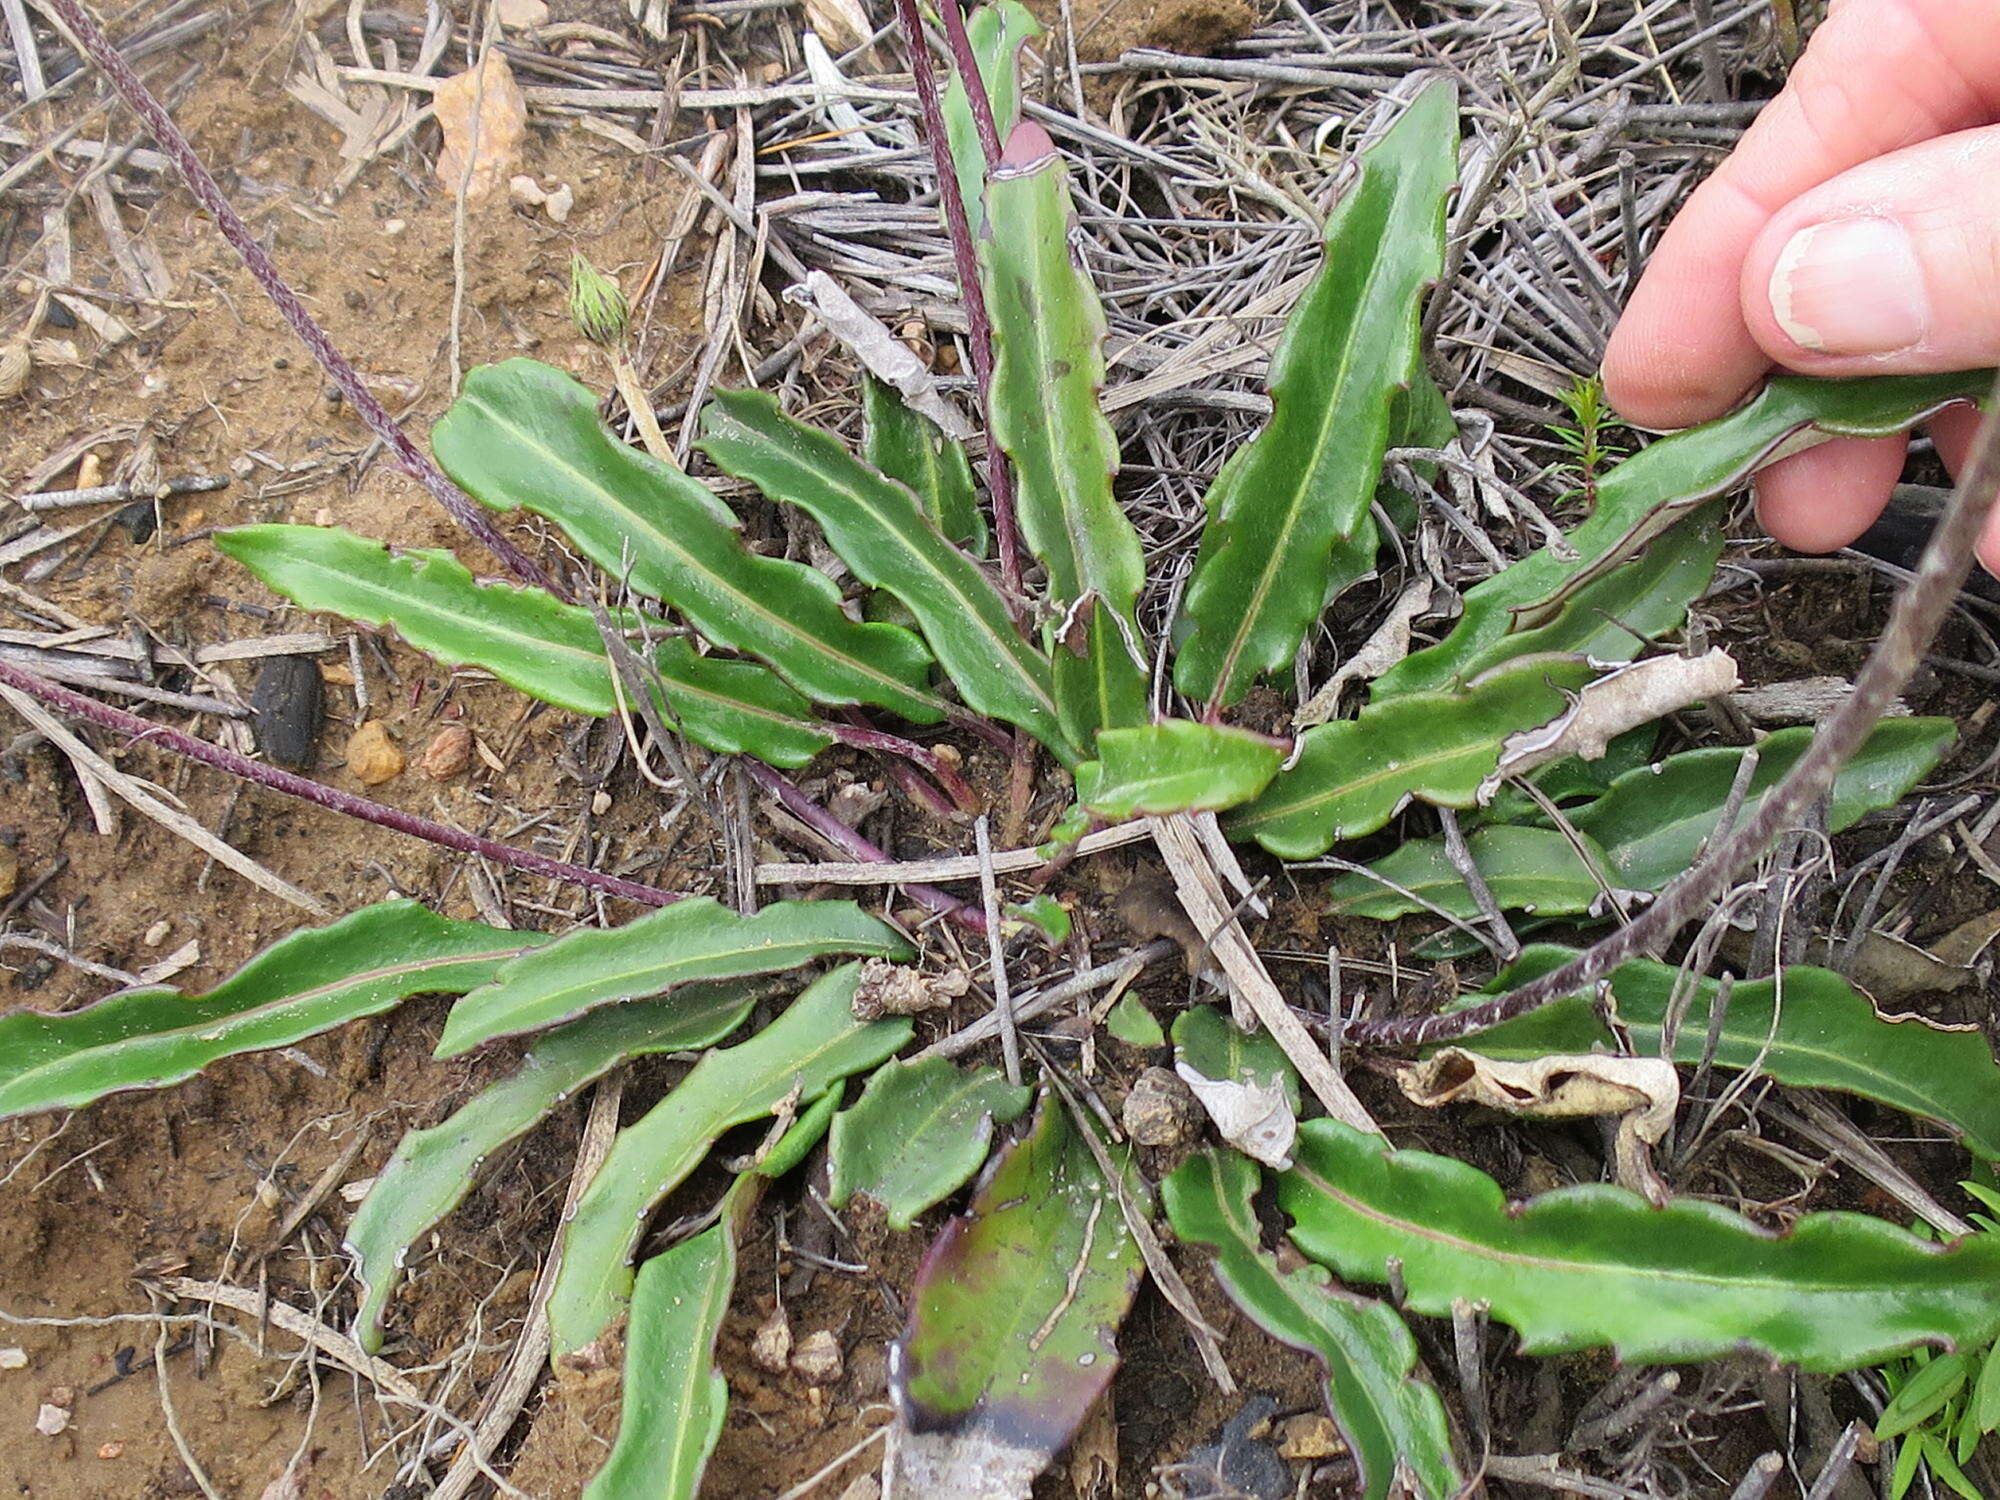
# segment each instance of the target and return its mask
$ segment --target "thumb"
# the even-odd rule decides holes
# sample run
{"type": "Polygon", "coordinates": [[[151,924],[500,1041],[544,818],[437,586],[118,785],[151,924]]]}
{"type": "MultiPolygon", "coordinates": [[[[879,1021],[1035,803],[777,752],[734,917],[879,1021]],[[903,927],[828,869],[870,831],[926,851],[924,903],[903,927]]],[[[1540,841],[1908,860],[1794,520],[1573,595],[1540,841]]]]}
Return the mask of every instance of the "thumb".
{"type": "Polygon", "coordinates": [[[1942,137],[1874,159],[1803,194],[1777,213],[1755,242],[1744,264],[1742,307],[1751,334],[1776,363],[1804,373],[1829,376],[1938,372],[2000,364],[2000,125],[1942,137]]]}

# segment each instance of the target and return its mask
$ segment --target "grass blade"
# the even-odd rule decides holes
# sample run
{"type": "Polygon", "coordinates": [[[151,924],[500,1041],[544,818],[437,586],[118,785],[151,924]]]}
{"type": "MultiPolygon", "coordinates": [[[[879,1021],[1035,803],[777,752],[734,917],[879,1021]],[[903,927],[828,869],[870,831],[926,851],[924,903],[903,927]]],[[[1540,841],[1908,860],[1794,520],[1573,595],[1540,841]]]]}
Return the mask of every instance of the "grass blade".
{"type": "Polygon", "coordinates": [[[1798,377],[1775,378],[1748,405],[1722,419],[1658,441],[1610,470],[1600,482],[1594,514],[1566,536],[1564,553],[1544,547],[1466,592],[1461,619],[1441,643],[1406,658],[1374,683],[1374,698],[1441,688],[1472,675],[1503,636],[1547,623],[1539,617],[1644,548],[1684,515],[1741,484],[1758,468],[1803,436],[1880,435],[1902,432],[1949,404],[1981,398],[1992,386],[1993,372],[1821,382],[1798,377]]]}
{"type": "Polygon", "coordinates": [[[414,901],[391,901],[368,907],[326,927],[295,932],[265,949],[212,991],[196,997],[165,988],[130,990],[61,1016],[22,1009],[0,1016],[0,1118],[83,1106],[110,1093],[168,1086],[192,1077],[215,1060],[289,1045],[356,1019],[380,1013],[414,994],[463,992],[485,983],[505,964],[546,939],[438,916],[414,901]]]}
{"type": "Polygon", "coordinates": [[[1328,1119],[1301,1127],[1298,1166],[1280,1177],[1279,1198],[1299,1248],[1346,1280],[1389,1281],[1398,1262],[1408,1308],[1448,1316],[1456,1299],[1480,1303],[1520,1333],[1522,1353],[1543,1354],[1606,1346],[1628,1362],[1681,1362],[1747,1351],[1826,1372],[1871,1365],[1918,1346],[1980,1342],[2000,1328],[2000,1237],[1976,1236],[1945,1248],[1871,1217],[1841,1212],[1807,1214],[1782,1237],[1707,1202],[1679,1199],[1657,1210],[1636,1193],[1599,1183],[1559,1189],[1511,1206],[1494,1179],[1454,1159],[1402,1150],[1328,1119]]]}
{"type": "Polygon", "coordinates": [[[978,504],[975,480],[964,445],[948,437],[928,418],[910,408],[893,387],[869,375],[863,375],[866,461],[884,474],[906,485],[917,497],[929,519],[948,540],[982,557],[988,546],[986,522],[978,504]]]}
{"type": "Polygon", "coordinates": [[[841,1209],[859,1192],[884,1206],[891,1229],[908,1229],[919,1214],[963,1186],[986,1160],[994,1126],[1010,1122],[1026,1110],[1032,1094],[1027,1085],[1009,1085],[996,1068],[960,1069],[942,1057],[912,1062],[890,1062],[875,1072],[857,1103],[834,1118],[829,1145],[831,1176],[830,1205],[841,1209]]]}
{"type": "Polygon", "coordinates": [[[1118,444],[1097,402],[1104,377],[1105,318],[1093,287],[1072,256],[1067,235],[1072,212],[1064,166],[1040,127],[1020,126],[1012,149],[1044,149],[1033,161],[992,172],[985,188],[989,225],[979,244],[994,335],[993,436],[1015,467],[1019,521],[1029,548],[1048,567],[1055,685],[1064,729],[1070,741],[1087,747],[1099,728],[1137,725],[1146,718],[1146,670],[1139,656],[1134,606],[1144,577],[1140,539],[1112,496],[1112,477],[1118,465],[1118,444]]]}
{"type": "MultiPolygon", "coordinates": [[[[1948,1027],[1913,1016],[1885,1017],[1840,975],[1810,966],[1787,967],[1781,983],[1768,979],[1733,983],[1714,1055],[1715,1065],[1731,1069],[1755,1068],[1786,1084],[1847,1092],[1947,1126],[1976,1156],[2000,1160],[2000,1069],[1978,1026],[1948,1027]]],[[[1464,1043],[1474,1051],[1499,1058],[1529,1058],[1609,1047],[1614,1041],[1587,995],[1572,995],[1498,1027],[1470,1034],[1464,1043]]],[[[1613,971],[1609,1001],[1636,1054],[1660,1056],[1662,1029],[1680,971],[1670,965],[1634,960],[1613,971]]],[[[1697,1067],[1702,1061],[1719,982],[1703,978],[1686,981],[1692,993],[1672,1051],[1675,1061],[1697,1067]]],[[[1557,967],[1575,954],[1565,947],[1533,944],[1487,988],[1493,995],[1557,967]]]]}
{"type": "Polygon", "coordinates": [[[1097,740],[1098,759],[1078,769],[1077,800],[1089,813],[1111,823],[1141,814],[1160,815],[1185,811],[1214,811],[1234,807],[1259,795],[1277,772],[1285,751],[1282,743],[1250,731],[1183,720],[1168,720],[1133,728],[1102,731],[1097,740]]]}
{"type": "Polygon", "coordinates": [[[563,1234],[560,1266],[548,1307],[555,1354],[576,1351],[602,1334],[624,1310],[632,1290],[632,1271],[628,1261],[654,1206],[699,1164],[717,1137],[732,1127],[765,1117],[790,1097],[807,1104],[843,1078],[881,1063],[909,1040],[912,1024],[901,1018],[866,1023],[855,1020],[851,1008],[860,966],[848,963],[812,984],[780,1017],[744,1043],[708,1054],[652,1111],[622,1131],[563,1234]]]}
{"type": "Polygon", "coordinates": [[[469,372],[460,397],[433,428],[433,443],[440,462],[477,500],[496,509],[526,508],[560,525],[580,551],[609,575],[675,607],[709,642],[761,658],[815,702],[874,704],[919,722],[937,722],[946,706],[924,686],[930,658],[914,635],[896,626],[855,623],[843,613],[838,589],[826,576],[802,564],[755,554],[742,543],[733,514],[698,481],[615,440],[599,419],[592,392],[562,372],[532,360],[515,359],[469,372]]]}
{"type": "Polygon", "coordinates": [[[1045,1099],[1033,1130],[999,1157],[966,1214],[948,1224],[926,1255],[912,1292],[908,1320],[891,1361],[896,1471],[892,1494],[1027,1496],[1032,1480],[1062,1448],[1110,1381],[1118,1361],[1115,1332],[1137,1289],[1143,1265],[1111,1188],[1059,1104],[1045,1099]]]}
{"type": "Polygon", "coordinates": [[[481,1165],[611,1068],[634,1055],[706,1047],[732,1032],[750,1012],[755,997],[741,984],[706,986],[699,995],[684,992],[664,1001],[643,1001],[601,1010],[537,1039],[514,1074],[484,1089],[439,1125],[405,1134],[348,1225],[345,1248],[354,1256],[361,1290],[353,1336],[366,1352],[377,1352],[382,1342],[381,1317],[394,1293],[412,1246],[459,1204],[475,1185],[481,1165]]]}
{"type": "Polygon", "coordinates": [[[836,953],[905,958],[908,950],[893,929],[848,901],[780,902],[743,918],[708,897],[688,898],[615,929],[579,929],[499,971],[491,983],[466,995],[451,1011],[436,1056],[452,1057],[500,1037],[534,1031],[570,1020],[597,1006],[662,995],[683,984],[781,972],[836,953]]]}
{"type": "Polygon", "coordinates": [[[450,553],[435,549],[392,553],[382,544],[339,528],[296,525],[252,525],[215,533],[216,548],[243,564],[270,588],[302,607],[378,626],[394,626],[410,645],[450,666],[476,666],[535,698],[569,710],[602,717],[614,711],[611,668],[591,614],[537,589],[481,584],[450,553]]]}
{"type": "Polygon", "coordinates": [[[1260,674],[1287,668],[1324,606],[1337,546],[1364,526],[1389,440],[1392,398],[1407,384],[1418,351],[1420,296],[1443,270],[1446,198],[1456,180],[1457,114],[1454,87],[1440,79],[1423,86],[1391,129],[1360,158],[1358,175],[1327,221],[1324,264],[1290,316],[1269,368],[1273,415],[1263,430],[1228,459],[1206,497],[1208,520],[1185,597],[1175,681],[1183,695],[1217,704],[1234,703],[1260,674]]]}
{"type": "Polygon", "coordinates": [[[799,506],[818,522],[833,548],[863,582],[889,591],[911,610],[939,662],[968,704],[979,712],[1021,726],[1073,765],[1078,755],[1059,728],[1048,662],[1023,640],[1002,597],[978,563],[943,537],[908,489],[853,457],[830,435],[786,417],[767,392],[720,393],[703,413],[701,449],[725,472],[756,484],[769,498],[799,506]]]}
{"type": "Polygon", "coordinates": [[[1164,1180],[1161,1196],[1174,1232],[1180,1239],[1215,1249],[1214,1275],[1233,1302],[1268,1334],[1290,1346],[1316,1355],[1325,1363],[1327,1403],[1360,1469],[1362,1500],[1388,1500],[1400,1470],[1415,1500],[1450,1500],[1462,1486],[1444,1405],[1419,1368],[1416,1344],[1403,1320],[1387,1305],[1339,1291],[1321,1268],[1310,1264],[1286,1273],[1259,1247],[1260,1232],[1252,1201],[1260,1177],[1257,1168],[1241,1155],[1212,1151],[1200,1152],[1164,1180]]]}
{"type": "Polygon", "coordinates": [[[1252,838],[1283,859],[1315,858],[1336,842],[1374,832],[1411,796],[1454,808],[1473,806],[1480,782],[1493,771],[1506,735],[1551,721],[1568,707],[1566,693],[1578,690],[1594,675],[1589,662],[1573,657],[1543,657],[1509,663],[1483,676],[1459,693],[1414,694],[1364,708],[1358,717],[1318,726],[1303,733],[1297,757],[1256,800],[1237,810],[1224,823],[1232,837],[1252,838]]]}

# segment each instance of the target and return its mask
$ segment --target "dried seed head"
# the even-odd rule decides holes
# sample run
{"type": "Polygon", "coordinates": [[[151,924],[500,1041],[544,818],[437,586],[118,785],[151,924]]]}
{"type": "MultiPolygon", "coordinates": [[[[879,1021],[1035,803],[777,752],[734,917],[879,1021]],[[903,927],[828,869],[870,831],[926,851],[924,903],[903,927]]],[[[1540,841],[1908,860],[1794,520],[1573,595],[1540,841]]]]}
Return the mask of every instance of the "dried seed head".
{"type": "Polygon", "coordinates": [[[585,337],[600,345],[609,346],[623,339],[629,319],[629,303],[616,281],[600,272],[580,254],[572,254],[568,309],[574,325],[585,337]]]}

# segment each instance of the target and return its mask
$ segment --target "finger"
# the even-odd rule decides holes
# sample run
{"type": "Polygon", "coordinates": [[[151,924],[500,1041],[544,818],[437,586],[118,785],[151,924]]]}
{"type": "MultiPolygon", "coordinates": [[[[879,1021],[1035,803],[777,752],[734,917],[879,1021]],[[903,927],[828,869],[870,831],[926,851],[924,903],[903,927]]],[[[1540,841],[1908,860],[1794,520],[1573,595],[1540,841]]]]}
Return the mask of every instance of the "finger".
{"type": "Polygon", "coordinates": [[[1661,241],[1608,348],[1603,370],[1608,397],[1626,418],[1648,427],[1678,427],[1722,414],[1763,374],[1771,359],[1746,327],[1739,300],[1743,263],[1774,214],[1797,197],[1859,164],[1905,146],[2000,119],[2000,29],[1989,6],[1960,0],[1843,0],[1823,23],[1783,92],[1760,116],[1731,156],[1689,201],[1661,241]]]}
{"type": "Polygon", "coordinates": [[[1977,409],[1968,405],[1951,408],[1935,417],[1928,423],[1928,430],[1938,454],[1954,480],[1960,478],[1969,459],[1982,422],[1982,413],[1977,409]]]}
{"type": "Polygon", "coordinates": [[[1974,368],[2000,360],[2000,125],[1925,142],[1865,164],[1801,196],[1772,219],[1745,260],[1741,296],[1746,325],[1764,354],[1790,368],[1821,376],[1935,372],[1974,368]]]}
{"type": "Polygon", "coordinates": [[[1847,545],[1860,536],[1883,510],[1901,474],[1907,447],[1907,438],[1898,436],[1875,439],[1836,439],[1813,447],[1762,470],[1756,478],[1757,509],[1761,524],[1779,542],[1800,552],[1826,553],[1847,545]]]}

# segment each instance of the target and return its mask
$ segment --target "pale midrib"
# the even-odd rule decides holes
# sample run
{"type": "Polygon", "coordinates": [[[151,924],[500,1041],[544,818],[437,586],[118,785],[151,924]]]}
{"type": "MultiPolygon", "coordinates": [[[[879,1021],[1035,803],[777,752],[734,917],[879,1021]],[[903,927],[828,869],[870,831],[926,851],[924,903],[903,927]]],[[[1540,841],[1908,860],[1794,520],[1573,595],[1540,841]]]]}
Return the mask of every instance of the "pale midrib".
{"type": "Polygon", "coordinates": [[[826,953],[866,951],[843,943],[830,947],[823,941],[797,939],[765,945],[720,949],[669,959],[657,960],[610,976],[598,971],[589,979],[561,989],[548,990],[516,1002],[515,1017],[526,1011],[539,1012],[553,1006],[564,1007],[580,998],[629,990],[635,995],[655,996],[695,979],[670,977],[687,968],[750,958],[778,960],[743,974],[702,974],[701,979],[745,977],[755,973],[781,971],[826,953]]]}
{"type": "MultiPolygon", "coordinates": [[[[937,582],[975,624],[981,637],[1012,668],[1018,690],[1052,715],[1055,711],[1054,700],[1026,670],[1017,653],[1025,649],[1018,637],[997,632],[986,613],[986,607],[1000,607],[996,596],[976,597],[939,564],[911,534],[912,524],[923,521],[921,505],[909,506],[907,514],[899,518],[825,471],[799,466],[806,477],[821,479],[837,496],[843,496],[878,525],[910,562],[937,582]]],[[[888,574],[882,574],[869,583],[897,592],[896,584],[882,581],[888,574]]],[[[939,538],[947,547],[952,544],[939,533],[939,538]]],[[[803,502],[793,501],[803,509],[812,509],[803,502]]],[[[824,529],[828,524],[824,518],[816,516],[824,529]]]]}
{"type": "MultiPolygon", "coordinates": [[[[582,662],[609,670],[609,663],[601,649],[594,652],[543,636],[527,633],[517,628],[452,613],[446,605],[414,598],[409,594],[320,565],[335,578],[341,587],[417,609],[426,617],[449,626],[454,623],[541,650],[553,649],[577,658],[582,662]]],[[[382,623],[392,624],[407,634],[410,628],[392,608],[382,610],[382,623]]],[[[411,583],[421,585],[423,581],[421,576],[412,576],[411,583]]]]}
{"type": "Polygon", "coordinates": [[[705,688],[687,684],[677,679],[668,678],[661,672],[660,680],[670,696],[692,697],[750,717],[762,719],[775,726],[788,727],[805,731],[829,743],[833,737],[817,721],[788,714],[705,688]]]}
{"type": "MultiPolygon", "coordinates": [[[[580,487],[599,496],[608,508],[628,518],[634,529],[652,537],[658,546],[754,617],[768,623],[777,634],[832,659],[865,679],[886,685],[904,701],[914,701],[944,712],[947,706],[942,701],[834,647],[815,635],[807,634],[718,575],[700,566],[686,550],[676,546],[669,536],[558,452],[506,420],[498,410],[489,406],[484,408],[492,420],[502,427],[513,427],[523,445],[545,454],[555,465],[573,477],[580,487]]],[[[771,561],[744,553],[754,561],[771,561]]]]}
{"type": "MultiPolygon", "coordinates": [[[[708,1079],[721,1078],[718,1086],[699,1076],[712,1060],[729,1060],[732,1049],[707,1055],[655,1110],[680,1098],[690,1126],[675,1155],[661,1159],[667,1170],[646,1175],[612,1176],[610,1158],[580,1201],[569,1227],[576,1240],[587,1242],[595,1225],[604,1224],[627,1252],[638,1239],[655,1208],[691,1171],[719,1134],[772,1112],[761,1101],[867,1030],[866,1022],[827,1038],[806,1053],[786,1056],[782,1068],[754,1061],[748,1067],[719,1065],[709,1069],[708,1079]],[[647,1184],[635,1215],[624,1213],[634,1195],[627,1180],[647,1184]],[[748,1113],[730,1102],[747,1096],[757,1101],[748,1113]],[[692,1108],[685,1102],[691,1092],[698,1097],[692,1108]],[[717,1097],[712,1102],[699,1098],[704,1091],[717,1097]],[[732,1071],[748,1076],[731,1078],[732,1071]]],[[[586,1263],[595,1269],[578,1302],[599,1303],[617,1296],[611,1289],[621,1275],[631,1276],[631,1268],[622,1254],[591,1257],[586,1263]]],[[[628,1128],[619,1142],[643,1141],[644,1119],[628,1128]]],[[[570,1234],[565,1235],[564,1271],[578,1262],[569,1255],[570,1234]]],[[[755,1046],[756,1038],[741,1045],[755,1046]]]]}
{"type": "Polygon", "coordinates": [[[537,945],[456,955],[452,957],[413,960],[322,985],[201,1023],[192,1023],[170,1030],[90,1044],[49,1060],[30,1072],[19,1076],[25,1081],[37,1072],[128,1043],[152,1044],[201,1035],[220,1027],[239,1028],[262,1018],[296,1008],[303,1008],[348,989],[384,982],[405,974],[448,968],[459,964],[513,959],[534,951],[537,945]]]}
{"type": "MultiPolygon", "coordinates": [[[[1238,828],[1251,828],[1282,819],[1314,812],[1327,804],[1413,771],[1422,772],[1492,747],[1483,742],[1470,747],[1462,746],[1428,755],[1418,755],[1366,776],[1359,776],[1339,783],[1331,788],[1252,816],[1247,814],[1238,824],[1238,828]]],[[[1424,788],[1412,785],[1411,795],[1424,795],[1424,788]]],[[[1356,724],[1364,721],[1357,719],[1341,722],[1356,724]]]]}
{"type": "MultiPolygon", "coordinates": [[[[1312,1170],[1300,1165],[1293,1171],[1337,1204],[1364,1220],[1477,1260],[1555,1274],[1573,1274],[1717,1289],[1725,1291],[1781,1294],[1788,1297],[1811,1296],[1881,1295],[1895,1288],[1881,1283],[1816,1281],[1804,1284],[1771,1276],[1747,1276],[1738,1272],[1712,1273],[1679,1269],[1639,1268],[1498,1249],[1490,1245],[1445,1233],[1409,1219],[1398,1218],[1342,1191],[1312,1170]]],[[[1781,1244],[1781,1240],[1760,1236],[1753,1242],[1765,1246],[1781,1244]]]]}
{"type": "MultiPolygon", "coordinates": [[[[1283,570],[1292,537],[1304,514],[1306,497],[1312,476],[1320,470],[1338,415],[1345,415],[1350,404],[1340,395],[1351,382],[1351,373],[1360,346],[1364,318],[1351,317],[1332,385],[1336,397],[1325,404],[1312,450],[1311,461],[1300,467],[1298,481],[1288,502],[1277,545],[1271,548],[1260,566],[1257,581],[1224,654],[1214,691],[1216,697],[1226,695],[1233,683],[1236,671],[1279,573],[1283,570]]],[[[1386,255],[1370,262],[1358,308],[1371,306],[1377,286],[1389,276],[1386,255]]],[[[1393,189],[1383,221],[1389,226],[1400,222],[1404,205],[1402,193],[1393,189]]]]}

